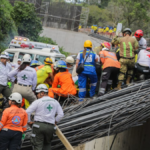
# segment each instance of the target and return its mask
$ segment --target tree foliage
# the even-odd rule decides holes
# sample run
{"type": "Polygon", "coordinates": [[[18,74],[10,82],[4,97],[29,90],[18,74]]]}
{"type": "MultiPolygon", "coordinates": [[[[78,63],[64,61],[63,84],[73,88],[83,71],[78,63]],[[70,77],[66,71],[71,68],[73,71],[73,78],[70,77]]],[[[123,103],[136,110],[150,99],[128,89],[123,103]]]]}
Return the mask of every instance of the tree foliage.
{"type": "Polygon", "coordinates": [[[10,42],[11,40],[14,36],[15,35],[17,35],[17,29],[13,20],[11,16],[11,12],[13,9],[13,8],[10,4],[8,0],[1,0],[0,5],[0,32],[1,30],[0,35],[0,50],[4,50],[10,42]]]}
{"type": "Polygon", "coordinates": [[[12,17],[15,21],[16,25],[18,28],[18,33],[20,36],[24,36],[30,38],[31,40],[35,40],[37,39],[39,35],[42,30],[42,24],[40,18],[37,16],[34,5],[30,3],[27,3],[16,1],[14,7],[14,9],[12,11],[12,17]]]}

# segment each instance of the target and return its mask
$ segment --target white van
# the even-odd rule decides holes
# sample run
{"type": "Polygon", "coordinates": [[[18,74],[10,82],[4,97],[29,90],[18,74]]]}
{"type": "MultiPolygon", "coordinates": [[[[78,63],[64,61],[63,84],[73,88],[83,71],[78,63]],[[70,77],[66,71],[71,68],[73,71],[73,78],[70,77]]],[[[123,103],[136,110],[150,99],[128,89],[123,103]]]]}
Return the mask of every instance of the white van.
{"type": "Polygon", "coordinates": [[[29,54],[31,56],[32,60],[37,60],[43,64],[44,64],[44,62],[45,58],[49,57],[52,58],[53,62],[55,62],[59,60],[63,60],[65,59],[65,55],[61,54],[62,53],[58,53],[52,52],[52,53],[48,51],[42,50],[30,49],[15,48],[13,49],[6,49],[5,51],[9,53],[10,61],[14,63],[17,63],[18,59],[19,59],[23,60],[22,59],[25,54],[29,54]]]}
{"type": "Polygon", "coordinates": [[[45,44],[45,43],[38,42],[30,41],[28,38],[19,36],[15,36],[14,39],[12,39],[9,45],[10,50],[12,48],[21,48],[21,46],[22,44],[31,45],[33,46],[33,49],[39,49],[40,50],[44,48],[48,48],[52,50],[57,51],[59,53],[60,53],[58,45],[45,44]]]}

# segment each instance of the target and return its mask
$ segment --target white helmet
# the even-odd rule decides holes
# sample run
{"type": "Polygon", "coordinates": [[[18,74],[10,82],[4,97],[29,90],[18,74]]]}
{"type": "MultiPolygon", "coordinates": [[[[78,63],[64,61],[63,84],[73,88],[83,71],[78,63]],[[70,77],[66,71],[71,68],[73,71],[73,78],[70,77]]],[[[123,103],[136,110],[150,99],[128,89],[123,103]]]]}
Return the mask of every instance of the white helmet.
{"type": "Polygon", "coordinates": [[[2,52],[0,56],[0,58],[4,58],[9,59],[9,53],[7,52],[2,52]]]}
{"type": "Polygon", "coordinates": [[[32,60],[30,55],[29,54],[25,54],[23,57],[22,62],[29,62],[29,64],[32,60]]]}
{"type": "Polygon", "coordinates": [[[21,94],[20,94],[16,92],[14,93],[12,93],[9,98],[9,100],[11,100],[15,101],[20,104],[21,102],[22,104],[22,98],[21,94]]]}
{"type": "Polygon", "coordinates": [[[68,56],[65,61],[67,62],[65,63],[73,64],[74,62],[74,61],[73,57],[69,56],[68,56]]]}
{"type": "Polygon", "coordinates": [[[43,92],[48,93],[48,89],[46,85],[45,84],[42,84],[38,85],[36,89],[36,93],[38,93],[43,92]]]}
{"type": "Polygon", "coordinates": [[[102,48],[102,51],[109,51],[109,49],[105,47],[106,48],[102,48]]]}
{"type": "Polygon", "coordinates": [[[55,63],[54,61],[54,66],[53,67],[54,69],[58,68],[58,61],[56,61],[55,63]]]}

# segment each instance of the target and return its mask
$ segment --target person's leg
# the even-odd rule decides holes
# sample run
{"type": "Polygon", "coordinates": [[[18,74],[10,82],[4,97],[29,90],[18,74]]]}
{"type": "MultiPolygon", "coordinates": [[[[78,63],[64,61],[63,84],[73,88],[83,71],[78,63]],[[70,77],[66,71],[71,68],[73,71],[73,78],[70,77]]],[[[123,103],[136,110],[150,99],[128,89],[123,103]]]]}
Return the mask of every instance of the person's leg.
{"type": "Polygon", "coordinates": [[[0,133],[0,150],[6,150],[8,148],[10,137],[9,139],[10,136],[8,132],[9,131],[3,131],[3,129],[0,133]]]}
{"type": "Polygon", "coordinates": [[[31,142],[32,146],[34,149],[35,150],[42,150],[43,149],[44,137],[44,136],[41,130],[42,130],[43,126],[42,123],[37,122],[36,121],[33,125],[31,137],[31,142]]]}
{"type": "MultiPolygon", "coordinates": [[[[87,75],[81,73],[80,75],[79,73],[78,85],[79,83],[79,95],[78,93],[79,98],[85,98],[86,94],[86,87],[87,79],[87,75]]],[[[81,101],[82,101],[82,100],[81,99],[81,101]]]]}
{"type": "Polygon", "coordinates": [[[112,80],[112,87],[113,89],[117,86],[118,80],[119,68],[117,68],[113,67],[113,69],[111,73],[110,79],[112,80]]]}
{"type": "Polygon", "coordinates": [[[55,133],[54,125],[48,124],[45,125],[45,130],[43,131],[44,133],[43,132],[44,136],[44,143],[43,150],[51,150],[51,142],[53,138],[53,134],[55,133]]]}
{"type": "Polygon", "coordinates": [[[89,94],[90,92],[90,97],[92,97],[96,94],[95,93],[97,82],[98,78],[97,80],[97,74],[95,75],[88,75],[89,79],[90,77],[90,83],[91,81],[90,85],[91,85],[90,91],[89,94]]]}
{"type": "Polygon", "coordinates": [[[19,146],[21,143],[22,136],[22,132],[9,130],[8,132],[10,132],[12,136],[8,147],[8,150],[17,150],[19,146]]]}

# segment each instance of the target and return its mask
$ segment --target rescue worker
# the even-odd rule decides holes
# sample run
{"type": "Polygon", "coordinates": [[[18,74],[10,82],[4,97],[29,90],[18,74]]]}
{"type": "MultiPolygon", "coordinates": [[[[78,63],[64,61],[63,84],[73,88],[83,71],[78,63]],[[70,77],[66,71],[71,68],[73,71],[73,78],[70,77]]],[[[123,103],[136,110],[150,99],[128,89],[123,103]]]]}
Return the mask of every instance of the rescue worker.
{"type": "MultiPolygon", "coordinates": [[[[38,69],[36,73],[37,73],[37,85],[42,84],[47,80],[49,80],[46,82],[51,82],[52,84],[53,80],[53,75],[51,67],[52,63],[53,65],[52,59],[48,57],[48,59],[47,57],[44,61],[45,65],[43,66],[39,66],[38,68],[40,68],[39,71],[38,69]]],[[[36,68],[37,70],[37,66],[36,68]]]]}
{"type": "Polygon", "coordinates": [[[74,83],[72,79],[72,75],[69,72],[67,68],[66,62],[61,60],[59,61],[58,62],[57,67],[59,71],[56,75],[55,74],[53,85],[52,83],[52,88],[49,89],[49,91],[48,95],[53,98],[54,98],[54,94],[58,95],[59,96],[67,97],[69,95],[67,94],[76,95],[76,89],[74,85],[74,83]],[[60,85],[60,88],[57,88],[58,85],[60,85]]]}
{"type": "Polygon", "coordinates": [[[30,67],[35,68],[41,65],[39,63],[37,60],[32,60],[30,64],[30,67]]]}
{"type": "Polygon", "coordinates": [[[80,51],[78,54],[76,62],[76,68],[82,63],[83,63],[86,58],[86,60],[84,64],[84,70],[78,75],[79,79],[78,78],[79,90],[79,98],[81,98],[81,99],[78,100],[82,102],[83,100],[82,98],[85,98],[86,94],[86,89],[87,79],[89,78],[91,83],[90,86],[91,86],[90,90],[89,94],[90,92],[90,97],[93,97],[95,95],[95,91],[97,82],[97,75],[96,71],[95,64],[98,60],[98,59],[95,52],[92,51],[92,42],[90,40],[86,40],[84,43],[84,50],[80,51]]]}
{"type": "Polygon", "coordinates": [[[100,44],[100,46],[96,47],[95,47],[93,51],[98,55],[99,55],[99,52],[103,50],[102,49],[105,47],[105,43],[106,42],[100,44]]]}
{"type": "Polygon", "coordinates": [[[134,36],[137,40],[139,44],[139,49],[146,49],[147,47],[147,42],[145,38],[143,38],[143,34],[144,34],[142,30],[140,29],[136,31],[134,35],[134,36]]]}
{"type": "Polygon", "coordinates": [[[144,49],[140,50],[139,54],[138,55],[137,64],[136,62],[135,66],[137,73],[139,73],[140,80],[141,79],[145,79],[145,75],[149,75],[150,71],[150,48],[149,46],[146,50],[144,49]]]}
{"type": "Polygon", "coordinates": [[[121,65],[120,72],[118,78],[118,82],[119,80],[117,87],[117,89],[121,89],[122,81],[123,83],[125,75],[127,72],[127,77],[126,84],[128,85],[130,82],[130,80],[133,74],[134,65],[135,57],[135,53],[138,48],[138,43],[136,39],[131,36],[132,32],[130,28],[127,28],[123,30],[123,37],[119,39],[118,40],[118,44],[120,44],[120,59],[119,61],[121,65]]]}
{"type": "Polygon", "coordinates": [[[21,64],[21,59],[18,59],[17,63],[10,63],[11,67],[14,68],[18,68],[21,64]]]}
{"type": "MultiPolygon", "coordinates": [[[[10,86],[7,86],[8,81],[9,77],[8,79],[8,74],[12,69],[7,61],[7,60],[9,57],[8,53],[4,52],[2,52],[0,56],[0,93],[8,99],[9,95],[10,97],[11,91],[9,87],[10,86]]],[[[3,103],[3,101],[0,102],[3,103]]]]}
{"type": "Polygon", "coordinates": [[[17,68],[12,71],[8,74],[8,76],[12,81],[14,77],[17,76],[17,82],[14,86],[12,93],[16,92],[20,93],[23,97],[23,98],[27,99],[30,103],[30,104],[35,100],[37,99],[33,91],[35,90],[37,82],[37,77],[35,69],[34,69],[29,66],[31,62],[31,58],[29,54],[26,54],[23,56],[22,63],[19,68],[17,68]]]}
{"type": "Polygon", "coordinates": [[[64,114],[62,109],[59,103],[54,99],[49,97],[48,94],[48,89],[45,84],[41,84],[37,86],[36,91],[38,99],[29,106],[26,112],[27,112],[28,116],[28,123],[31,127],[32,125],[31,143],[34,149],[35,150],[50,150],[51,148],[51,143],[53,136],[54,132],[55,134],[55,128],[54,130],[55,124],[56,124],[63,118],[64,114]],[[30,117],[33,112],[35,112],[34,119],[34,124],[30,119],[30,117]]]}
{"type": "Polygon", "coordinates": [[[65,61],[67,65],[67,68],[71,74],[72,74],[74,62],[74,59],[70,56],[68,56],[65,61]]]}
{"type": "Polygon", "coordinates": [[[21,144],[22,134],[22,133],[26,131],[27,127],[27,121],[28,119],[27,114],[24,109],[20,108],[21,106],[22,101],[22,97],[21,94],[17,93],[12,93],[9,98],[9,103],[10,107],[5,109],[2,116],[0,123],[0,150],[7,150],[5,149],[12,150],[17,150],[19,145],[21,144]]]}
{"type": "Polygon", "coordinates": [[[112,52],[110,52],[111,47],[110,43],[107,42],[107,44],[105,44],[106,47],[102,49],[103,50],[99,53],[101,62],[103,66],[102,79],[102,81],[100,89],[98,96],[103,96],[101,95],[105,94],[106,88],[109,90],[110,90],[113,82],[116,83],[117,83],[117,78],[118,78],[117,74],[119,73],[120,64],[117,59],[116,54],[112,52]]]}

